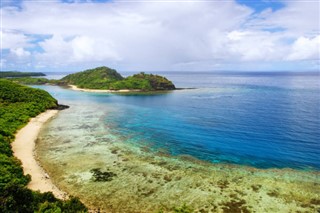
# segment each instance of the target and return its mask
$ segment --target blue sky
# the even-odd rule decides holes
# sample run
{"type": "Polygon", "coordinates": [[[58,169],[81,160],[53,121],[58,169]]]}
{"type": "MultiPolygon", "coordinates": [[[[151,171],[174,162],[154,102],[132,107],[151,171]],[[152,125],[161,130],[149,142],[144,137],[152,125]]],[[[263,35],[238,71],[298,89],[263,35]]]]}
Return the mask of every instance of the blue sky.
{"type": "Polygon", "coordinates": [[[266,9],[270,8],[274,11],[278,10],[285,7],[285,3],[283,1],[279,0],[238,0],[236,1],[240,4],[242,4],[254,9],[255,12],[258,13],[266,9]]]}
{"type": "MultiPolygon", "coordinates": [[[[282,8],[286,5],[280,0],[236,0],[236,2],[240,4],[245,5],[255,10],[255,12],[260,12],[268,8],[272,8],[272,10],[277,10],[282,8]]],[[[99,3],[108,3],[113,2],[115,1],[109,0],[93,0],[89,1],[85,0],[61,0],[61,2],[66,3],[86,3],[90,2],[99,3]]],[[[19,7],[22,5],[23,1],[24,0],[3,0],[2,6],[7,6],[7,5],[19,7]]],[[[216,0],[219,1],[224,1],[222,0],[216,0]]],[[[45,1],[49,1],[51,0],[47,0],[45,1]]],[[[125,1],[127,0],[122,0],[125,1]]]]}
{"type": "Polygon", "coordinates": [[[1,70],[44,71],[74,71],[104,65],[124,71],[204,71],[225,70],[280,71],[287,70],[300,71],[319,70],[320,26],[319,19],[319,1],[262,0],[258,1],[249,0],[225,1],[185,1],[181,0],[169,1],[144,1],[122,0],[106,1],[58,1],[54,0],[40,1],[21,1],[3,0],[1,4],[1,70]]]}

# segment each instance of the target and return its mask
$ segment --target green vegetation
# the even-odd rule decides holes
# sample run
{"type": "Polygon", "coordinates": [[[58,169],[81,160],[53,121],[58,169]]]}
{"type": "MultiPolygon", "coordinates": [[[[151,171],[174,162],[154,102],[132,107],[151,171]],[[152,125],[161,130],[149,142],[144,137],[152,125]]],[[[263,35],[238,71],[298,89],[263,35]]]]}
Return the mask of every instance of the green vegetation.
{"type": "Polygon", "coordinates": [[[71,84],[75,85],[80,88],[95,89],[104,89],[117,90],[126,89],[147,91],[166,90],[172,90],[176,88],[173,83],[164,77],[157,75],[141,73],[131,76],[124,78],[115,70],[105,67],[97,67],[99,68],[92,69],[77,73],[71,74],[61,79],[59,83],[66,84],[71,84]]]}
{"type": "Polygon", "coordinates": [[[0,212],[83,212],[87,211],[86,207],[76,198],[72,198],[66,201],[63,201],[55,198],[51,192],[43,193],[35,192],[28,189],[26,186],[30,180],[30,176],[23,174],[20,161],[16,158],[13,155],[10,144],[14,137],[15,132],[26,124],[30,118],[39,114],[47,109],[58,107],[57,101],[45,91],[38,89],[31,88],[16,84],[10,81],[4,79],[0,79],[0,212]]]}
{"type": "Polygon", "coordinates": [[[40,78],[24,77],[22,78],[14,78],[6,79],[13,82],[26,85],[42,85],[46,84],[57,85],[66,86],[66,83],[60,80],[52,79],[40,78]]]}
{"type": "Polygon", "coordinates": [[[172,90],[176,89],[172,82],[167,79],[164,77],[157,75],[150,74],[146,74],[142,72],[143,73],[136,74],[132,76],[130,76],[120,81],[114,82],[113,85],[112,83],[108,89],[118,90],[123,89],[134,89],[146,91],[167,90],[172,90]]]}
{"type": "Polygon", "coordinates": [[[45,74],[40,72],[26,72],[10,71],[6,71],[4,72],[0,72],[0,78],[15,77],[23,77],[40,76],[45,76],[45,74]]]}
{"type": "Polygon", "coordinates": [[[49,80],[45,78],[37,78],[25,77],[23,78],[18,78],[8,79],[10,80],[17,83],[28,85],[40,85],[44,84],[51,83],[50,80],[49,80]]]}
{"type": "Polygon", "coordinates": [[[133,75],[126,78],[122,77],[116,70],[105,67],[96,67],[98,68],[91,69],[76,73],[68,75],[63,78],[59,80],[51,80],[44,78],[32,78],[28,77],[22,78],[15,78],[9,79],[15,82],[28,85],[35,85],[48,84],[65,86],[70,85],[75,85],[80,88],[91,89],[123,90],[127,89],[131,90],[148,91],[155,91],[174,90],[175,88],[174,84],[166,78],[158,75],[146,74],[142,72],[138,74],[133,75]]]}
{"type": "Polygon", "coordinates": [[[105,67],[98,67],[98,68],[86,70],[84,71],[68,75],[60,80],[61,81],[66,83],[67,84],[72,84],[77,86],[80,88],[101,89],[109,89],[110,85],[113,83],[123,79],[123,77],[115,70],[105,67]]]}

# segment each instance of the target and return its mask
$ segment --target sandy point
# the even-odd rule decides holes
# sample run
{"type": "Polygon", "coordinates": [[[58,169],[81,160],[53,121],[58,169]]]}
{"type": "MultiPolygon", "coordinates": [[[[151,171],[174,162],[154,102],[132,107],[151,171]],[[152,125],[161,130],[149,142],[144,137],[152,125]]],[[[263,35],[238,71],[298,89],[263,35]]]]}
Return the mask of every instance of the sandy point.
{"type": "Polygon", "coordinates": [[[15,135],[15,139],[12,145],[12,149],[14,153],[14,156],[21,160],[23,169],[25,175],[27,174],[31,175],[31,180],[28,185],[28,188],[42,192],[52,192],[57,198],[64,199],[68,198],[68,195],[55,186],[47,173],[43,169],[36,160],[34,151],[37,138],[41,129],[44,124],[55,116],[60,111],[56,110],[47,110],[36,117],[31,119],[27,125],[18,131],[19,132],[15,135]]]}

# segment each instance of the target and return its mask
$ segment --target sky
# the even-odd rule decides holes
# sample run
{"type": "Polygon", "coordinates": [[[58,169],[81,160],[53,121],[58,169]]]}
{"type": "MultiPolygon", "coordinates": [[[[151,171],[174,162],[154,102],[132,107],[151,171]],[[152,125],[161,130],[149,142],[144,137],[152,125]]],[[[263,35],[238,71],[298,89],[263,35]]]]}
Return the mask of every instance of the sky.
{"type": "Polygon", "coordinates": [[[1,5],[1,70],[37,71],[60,72],[78,71],[99,66],[107,66],[122,71],[221,71],[225,70],[238,71],[320,71],[320,0],[107,0],[2,0],[1,5]]]}

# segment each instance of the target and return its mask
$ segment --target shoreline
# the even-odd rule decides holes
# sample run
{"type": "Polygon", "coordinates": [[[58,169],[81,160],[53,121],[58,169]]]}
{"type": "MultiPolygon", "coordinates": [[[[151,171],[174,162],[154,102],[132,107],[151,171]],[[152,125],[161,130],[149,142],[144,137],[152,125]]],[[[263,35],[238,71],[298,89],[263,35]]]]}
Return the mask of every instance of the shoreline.
{"type": "Polygon", "coordinates": [[[60,190],[52,181],[49,176],[39,164],[37,160],[34,152],[37,138],[41,129],[44,124],[55,116],[56,116],[59,110],[48,110],[31,119],[28,124],[18,131],[15,136],[15,140],[11,144],[14,156],[18,158],[21,161],[24,174],[28,174],[31,175],[31,180],[28,184],[27,187],[32,190],[43,192],[52,192],[56,198],[63,199],[63,200],[68,197],[67,193],[60,190]]]}
{"type": "Polygon", "coordinates": [[[68,88],[72,90],[86,92],[104,93],[121,93],[138,92],[142,92],[142,90],[136,90],[138,89],[134,90],[135,89],[131,90],[129,89],[115,90],[106,90],[100,89],[102,90],[98,89],[87,89],[79,88],[75,85],[68,85],[68,88]]]}
{"type": "Polygon", "coordinates": [[[146,91],[138,89],[125,89],[115,90],[97,89],[89,89],[79,88],[75,85],[67,85],[67,88],[76,91],[88,92],[101,93],[150,93],[169,92],[177,90],[182,90],[197,89],[195,88],[177,88],[173,90],[156,90],[146,91]]]}

